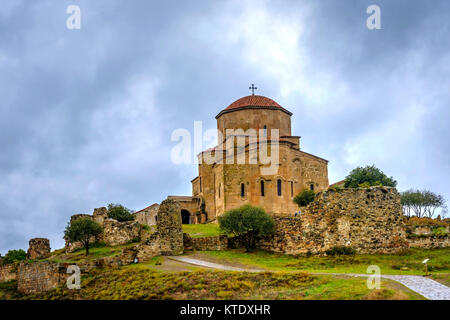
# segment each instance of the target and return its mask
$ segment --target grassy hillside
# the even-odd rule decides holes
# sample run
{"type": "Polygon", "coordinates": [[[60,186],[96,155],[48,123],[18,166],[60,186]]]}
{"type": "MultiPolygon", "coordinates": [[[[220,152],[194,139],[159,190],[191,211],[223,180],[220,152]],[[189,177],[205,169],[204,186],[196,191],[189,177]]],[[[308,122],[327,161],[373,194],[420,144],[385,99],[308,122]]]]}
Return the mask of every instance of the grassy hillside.
{"type": "Polygon", "coordinates": [[[37,295],[22,296],[14,290],[14,281],[0,286],[0,299],[12,298],[21,299],[148,299],[156,300],[163,299],[403,299],[421,299],[422,297],[392,282],[384,282],[381,290],[367,290],[366,279],[341,278],[330,276],[314,276],[303,273],[246,273],[205,270],[178,273],[160,272],[143,268],[134,268],[96,269],[82,279],[81,290],[58,289],[37,295]]]}

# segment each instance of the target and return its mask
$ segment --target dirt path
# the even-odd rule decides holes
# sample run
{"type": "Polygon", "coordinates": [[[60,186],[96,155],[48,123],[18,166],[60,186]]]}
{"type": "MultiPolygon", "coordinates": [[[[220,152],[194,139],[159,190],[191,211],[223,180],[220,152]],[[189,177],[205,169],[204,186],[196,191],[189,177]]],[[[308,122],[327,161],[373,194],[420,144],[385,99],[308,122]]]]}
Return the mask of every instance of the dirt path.
{"type": "MultiPolygon", "coordinates": [[[[393,280],[398,282],[410,289],[418,293],[424,297],[431,300],[450,300],[450,288],[438,282],[428,278],[420,276],[406,275],[382,275],[383,278],[393,280]]],[[[197,266],[229,271],[263,272],[268,270],[253,269],[238,267],[215,263],[208,261],[182,256],[171,256],[169,259],[197,266]]],[[[339,275],[355,277],[368,277],[368,274],[341,274],[333,273],[333,275],[339,275]]],[[[331,273],[323,273],[328,275],[331,273]]]]}

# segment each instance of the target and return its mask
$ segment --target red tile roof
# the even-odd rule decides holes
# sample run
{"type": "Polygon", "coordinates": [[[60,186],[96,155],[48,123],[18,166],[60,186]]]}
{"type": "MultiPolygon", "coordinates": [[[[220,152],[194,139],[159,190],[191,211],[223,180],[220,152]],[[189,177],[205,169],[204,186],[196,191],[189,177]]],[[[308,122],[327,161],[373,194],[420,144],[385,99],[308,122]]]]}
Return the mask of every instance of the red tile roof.
{"type": "Polygon", "coordinates": [[[225,110],[229,110],[237,108],[245,107],[249,106],[262,107],[277,107],[282,108],[278,103],[271,99],[263,96],[255,95],[250,95],[241,98],[237,100],[228,106],[225,110]]]}
{"type": "Polygon", "coordinates": [[[286,113],[291,116],[292,113],[285,109],[275,101],[269,98],[263,96],[255,95],[246,96],[241,98],[237,100],[231,104],[226,108],[219,113],[216,117],[217,120],[222,114],[236,111],[248,108],[253,109],[262,108],[280,110],[286,113]]]}

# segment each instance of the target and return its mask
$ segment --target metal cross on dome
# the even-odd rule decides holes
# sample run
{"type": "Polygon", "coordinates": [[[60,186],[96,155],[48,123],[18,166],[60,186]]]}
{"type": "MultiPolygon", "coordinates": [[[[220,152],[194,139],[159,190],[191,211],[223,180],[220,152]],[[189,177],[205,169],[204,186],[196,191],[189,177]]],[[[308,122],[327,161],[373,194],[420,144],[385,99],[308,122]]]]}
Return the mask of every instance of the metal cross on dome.
{"type": "Polygon", "coordinates": [[[258,88],[253,85],[255,84],[252,84],[250,88],[249,86],[249,89],[252,90],[252,95],[254,95],[254,90],[255,90],[258,88]]]}

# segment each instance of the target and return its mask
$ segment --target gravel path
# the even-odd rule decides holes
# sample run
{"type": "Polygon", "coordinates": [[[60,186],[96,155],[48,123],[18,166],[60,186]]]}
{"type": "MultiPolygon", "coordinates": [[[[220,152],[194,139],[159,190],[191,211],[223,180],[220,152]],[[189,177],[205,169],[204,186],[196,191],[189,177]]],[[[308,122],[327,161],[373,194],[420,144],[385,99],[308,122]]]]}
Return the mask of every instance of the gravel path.
{"type": "MultiPolygon", "coordinates": [[[[431,279],[422,276],[404,275],[382,275],[382,277],[388,279],[396,281],[402,284],[412,290],[418,293],[424,297],[431,300],[450,300],[450,288],[431,279]]],[[[192,258],[181,256],[173,256],[167,258],[177,261],[209,268],[230,271],[263,272],[267,270],[239,268],[192,258]]],[[[337,275],[345,275],[355,277],[367,277],[370,275],[364,274],[347,274],[334,274],[337,275]]]]}
{"type": "MultiPolygon", "coordinates": [[[[450,300],[450,288],[438,282],[428,278],[420,276],[408,275],[382,275],[382,277],[388,279],[396,281],[402,284],[412,290],[418,293],[424,297],[430,300],[450,300]]],[[[367,275],[355,275],[358,276],[363,276],[367,277],[367,275]]]]}
{"type": "Polygon", "coordinates": [[[167,258],[169,259],[177,261],[204,267],[222,270],[229,271],[251,272],[262,272],[266,270],[253,269],[241,268],[224,265],[210,262],[202,260],[191,258],[180,256],[171,256],[167,258]]]}

